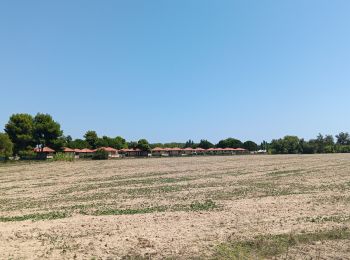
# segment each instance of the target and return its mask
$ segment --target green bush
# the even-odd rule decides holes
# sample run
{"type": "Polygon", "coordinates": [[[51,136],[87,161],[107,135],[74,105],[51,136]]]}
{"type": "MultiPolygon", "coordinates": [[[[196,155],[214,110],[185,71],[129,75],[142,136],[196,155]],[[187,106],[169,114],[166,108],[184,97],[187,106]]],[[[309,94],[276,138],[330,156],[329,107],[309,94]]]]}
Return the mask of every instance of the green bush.
{"type": "Polygon", "coordinates": [[[350,151],[350,146],[348,145],[336,145],[335,149],[337,151],[335,152],[342,153],[349,153],[350,151]]]}
{"type": "Polygon", "coordinates": [[[334,153],[334,146],[332,145],[327,145],[329,146],[325,146],[324,151],[324,153],[334,153]]]}
{"type": "Polygon", "coordinates": [[[11,155],[12,157],[13,149],[13,144],[10,139],[8,135],[3,133],[0,133],[0,158],[4,158],[4,160],[8,159],[11,155]]]}
{"type": "Polygon", "coordinates": [[[98,150],[92,155],[92,159],[95,160],[107,160],[109,156],[108,154],[109,153],[104,150],[100,149],[98,150]]]}
{"type": "Polygon", "coordinates": [[[74,161],[74,154],[72,153],[56,153],[53,158],[54,161],[74,161]]]}
{"type": "Polygon", "coordinates": [[[19,151],[18,154],[21,160],[33,160],[37,159],[37,155],[34,151],[30,150],[25,150],[23,151],[19,151]]]}

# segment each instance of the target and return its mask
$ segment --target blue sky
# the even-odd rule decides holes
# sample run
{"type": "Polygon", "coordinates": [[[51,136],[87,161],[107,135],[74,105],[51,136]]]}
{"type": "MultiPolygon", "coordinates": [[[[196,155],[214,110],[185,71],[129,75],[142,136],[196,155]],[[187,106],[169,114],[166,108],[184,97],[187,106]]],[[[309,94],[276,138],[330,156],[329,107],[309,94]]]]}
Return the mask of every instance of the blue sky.
{"type": "Polygon", "coordinates": [[[136,140],[143,137],[152,142],[185,141],[190,138],[196,141],[205,138],[214,142],[227,137],[234,137],[244,140],[250,139],[258,142],[291,134],[311,139],[319,133],[335,134],[341,131],[350,131],[349,109],[350,79],[350,1],[344,0],[331,1],[325,0],[271,0],[213,1],[203,0],[99,1],[13,1],[0,1],[0,126],[4,126],[11,114],[23,112],[34,114],[41,112],[49,113],[60,123],[65,133],[77,138],[82,136],[88,129],[96,130],[99,135],[122,136],[129,140],[136,140]]]}

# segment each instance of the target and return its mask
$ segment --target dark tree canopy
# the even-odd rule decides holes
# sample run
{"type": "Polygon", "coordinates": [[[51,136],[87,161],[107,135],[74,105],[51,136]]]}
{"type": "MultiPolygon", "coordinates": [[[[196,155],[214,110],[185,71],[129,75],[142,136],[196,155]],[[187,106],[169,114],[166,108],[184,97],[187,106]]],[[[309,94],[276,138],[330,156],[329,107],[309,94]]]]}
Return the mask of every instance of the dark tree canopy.
{"type": "Polygon", "coordinates": [[[33,117],[28,114],[13,114],[10,118],[8,122],[5,127],[5,131],[8,135],[14,145],[14,153],[17,154],[21,151],[24,151],[32,149],[34,144],[33,135],[33,117]]]}
{"type": "Polygon", "coordinates": [[[263,140],[260,145],[259,148],[259,149],[264,150],[268,150],[269,148],[269,143],[267,141],[263,140]]]}
{"type": "Polygon", "coordinates": [[[274,140],[273,139],[270,145],[271,152],[277,154],[296,154],[301,152],[301,144],[299,138],[296,136],[286,136],[282,139],[274,140]]]}
{"type": "Polygon", "coordinates": [[[97,148],[99,139],[97,133],[95,131],[89,130],[91,131],[87,131],[84,136],[86,142],[89,144],[90,148],[95,149],[97,148]]]}
{"type": "Polygon", "coordinates": [[[214,146],[212,143],[207,140],[202,139],[202,141],[201,139],[198,145],[198,147],[205,149],[213,148],[214,146]]]}
{"type": "Polygon", "coordinates": [[[137,144],[137,148],[138,148],[142,151],[147,151],[147,152],[151,150],[150,146],[147,140],[145,139],[140,139],[137,144]]]}
{"type": "Polygon", "coordinates": [[[56,122],[52,119],[51,115],[47,114],[38,113],[34,118],[33,123],[34,127],[34,131],[33,134],[36,145],[40,145],[42,147],[47,146],[55,150],[59,149],[63,146],[64,142],[62,138],[63,134],[63,132],[60,128],[60,124],[56,122]]]}
{"type": "Polygon", "coordinates": [[[349,133],[345,132],[342,132],[337,135],[336,136],[337,140],[337,144],[342,145],[349,145],[350,143],[350,137],[349,133]]]}
{"type": "Polygon", "coordinates": [[[11,156],[12,156],[13,152],[13,144],[8,135],[9,134],[1,133],[0,134],[0,157],[4,157],[7,158],[11,156]]]}
{"type": "Polygon", "coordinates": [[[133,149],[137,148],[138,144],[138,143],[134,141],[131,141],[127,143],[128,147],[128,148],[133,149]]]}
{"type": "Polygon", "coordinates": [[[223,148],[242,148],[243,144],[240,140],[232,138],[226,138],[228,139],[220,140],[216,146],[216,147],[223,148]]]}
{"type": "Polygon", "coordinates": [[[251,141],[247,141],[243,143],[243,148],[250,151],[256,151],[258,150],[258,146],[255,142],[251,141]]]}
{"type": "Polygon", "coordinates": [[[195,148],[195,144],[193,140],[189,139],[191,140],[189,140],[185,143],[184,148],[195,148]]]}
{"type": "Polygon", "coordinates": [[[65,141],[65,142],[67,145],[74,140],[72,138],[69,134],[68,136],[64,137],[65,141]]]}
{"type": "MultiPolygon", "coordinates": [[[[186,145],[184,143],[174,142],[169,142],[171,143],[166,143],[163,145],[164,147],[175,148],[182,148],[186,145]]],[[[161,145],[160,147],[162,147],[161,145]]]]}
{"type": "Polygon", "coordinates": [[[163,148],[167,146],[166,145],[162,143],[153,143],[151,144],[150,145],[151,149],[158,147],[159,147],[163,148]]]}
{"type": "Polygon", "coordinates": [[[103,138],[98,138],[97,145],[97,147],[111,147],[116,149],[120,149],[127,148],[127,144],[125,139],[119,136],[115,137],[116,138],[112,138],[105,136],[101,137],[103,138]]]}
{"type": "Polygon", "coordinates": [[[74,140],[70,142],[69,141],[68,147],[74,149],[81,149],[88,148],[89,146],[89,144],[84,140],[80,139],[76,139],[74,140]]]}

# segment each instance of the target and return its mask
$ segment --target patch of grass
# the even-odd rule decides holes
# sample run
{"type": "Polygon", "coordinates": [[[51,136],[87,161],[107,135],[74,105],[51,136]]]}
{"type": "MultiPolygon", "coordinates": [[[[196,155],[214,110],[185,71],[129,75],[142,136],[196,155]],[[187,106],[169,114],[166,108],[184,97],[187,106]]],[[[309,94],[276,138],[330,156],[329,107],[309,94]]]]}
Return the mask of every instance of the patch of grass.
{"type": "Polygon", "coordinates": [[[350,239],[350,232],[346,227],[341,229],[336,229],[325,231],[320,231],[312,233],[291,234],[271,235],[258,236],[251,240],[241,241],[232,241],[218,245],[214,254],[214,259],[256,259],[274,257],[288,252],[289,248],[295,246],[302,244],[309,244],[318,241],[350,239]]]}
{"type": "Polygon", "coordinates": [[[197,201],[190,204],[190,210],[193,211],[204,211],[211,210],[217,207],[217,206],[214,201],[210,200],[207,200],[203,203],[197,201]]]}
{"type": "Polygon", "coordinates": [[[104,215],[126,215],[143,214],[157,212],[163,212],[167,210],[169,208],[165,206],[158,206],[156,207],[141,208],[135,209],[103,209],[94,211],[90,213],[91,212],[83,211],[85,210],[80,211],[81,214],[88,215],[97,215],[95,216],[104,215]]]}
{"type": "Polygon", "coordinates": [[[43,213],[31,214],[19,216],[14,216],[10,217],[2,216],[0,218],[0,222],[8,222],[19,221],[30,220],[34,221],[45,220],[49,220],[65,218],[69,216],[70,215],[66,212],[49,212],[47,213],[43,213]]]}
{"type": "Polygon", "coordinates": [[[127,215],[144,214],[158,212],[163,212],[170,211],[168,212],[183,211],[209,211],[219,207],[212,200],[208,200],[204,202],[200,202],[196,201],[188,205],[184,205],[178,204],[171,206],[167,206],[167,205],[151,207],[131,209],[117,209],[109,208],[92,211],[82,210],[78,213],[86,215],[96,215],[94,216],[103,215],[127,215]]]}

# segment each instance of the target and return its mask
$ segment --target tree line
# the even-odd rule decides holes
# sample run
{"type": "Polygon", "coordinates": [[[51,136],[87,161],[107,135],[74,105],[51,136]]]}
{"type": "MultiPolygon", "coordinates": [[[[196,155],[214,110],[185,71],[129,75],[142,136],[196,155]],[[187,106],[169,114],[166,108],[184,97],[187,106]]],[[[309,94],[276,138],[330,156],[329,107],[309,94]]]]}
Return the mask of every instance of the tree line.
{"type": "Polygon", "coordinates": [[[271,143],[266,143],[262,144],[266,150],[273,154],[298,154],[331,153],[350,153],[350,134],[346,132],[342,132],[335,136],[336,141],[332,135],[325,135],[319,134],[315,139],[307,140],[301,139],[296,136],[285,136],[284,138],[271,140],[271,143]]]}
{"type": "Polygon", "coordinates": [[[294,154],[303,153],[307,154],[318,153],[343,153],[350,152],[350,133],[342,132],[335,136],[336,141],[332,135],[324,135],[319,134],[316,138],[307,141],[296,136],[286,136],[282,138],[273,140],[269,143],[264,141],[259,145],[252,141],[243,141],[233,138],[229,138],[221,140],[215,144],[205,139],[200,140],[197,144],[192,140],[182,143],[178,142],[166,143],[155,143],[151,144],[145,139],[141,139],[137,141],[126,141],[122,136],[111,137],[105,136],[99,137],[95,131],[91,130],[86,132],[83,139],[74,139],[69,135],[65,136],[59,123],[54,120],[51,115],[47,114],[39,113],[34,116],[28,114],[23,113],[11,115],[8,122],[5,126],[4,133],[0,133],[0,157],[7,158],[15,155],[22,156],[34,155],[33,148],[37,147],[42,148],[47,146],[57,151],[61,151],[65,146],[73,149],[84,149],[82,148],[96,149],[102,147],[112,147],[116,149],[131,148],[138,148],[144,151],[149,151],[153,148],[158,147],[201,148],[205,149],[214,148],[243,148],[250,151],[265,150],[272,154],[294,154]]]}

